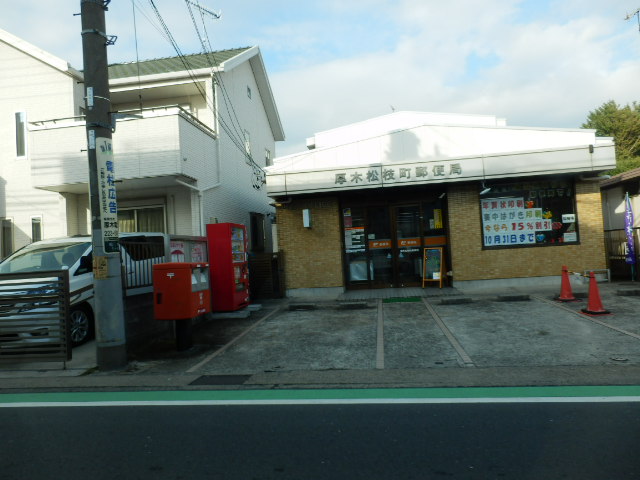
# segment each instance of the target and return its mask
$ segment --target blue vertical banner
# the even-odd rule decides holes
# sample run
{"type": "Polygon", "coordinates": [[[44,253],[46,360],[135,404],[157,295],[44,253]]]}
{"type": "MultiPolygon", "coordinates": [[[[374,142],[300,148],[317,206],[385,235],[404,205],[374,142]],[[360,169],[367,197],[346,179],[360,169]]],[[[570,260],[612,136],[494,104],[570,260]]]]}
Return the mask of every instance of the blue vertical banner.
{"type": "Polygon", "coordinates": [[[633,265],[636,263],[635,249],[634,244],[634,237],[633,233],[634,219],[633,212],[628,192],[625,195],[625,229],[627,240],[626,258],[625,259],[626,263],[633,265]]]}

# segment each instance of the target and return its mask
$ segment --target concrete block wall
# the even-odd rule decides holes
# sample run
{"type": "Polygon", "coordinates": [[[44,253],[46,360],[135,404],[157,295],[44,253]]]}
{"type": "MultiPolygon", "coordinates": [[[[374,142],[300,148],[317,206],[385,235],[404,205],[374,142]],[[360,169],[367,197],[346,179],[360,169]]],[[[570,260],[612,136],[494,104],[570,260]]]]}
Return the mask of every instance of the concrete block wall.
{"type": "Polygon", "coordinates": [[[295,199],[290,203],[278,208],[277,213],[279,237],[279,249],[284,255],[285,276],[287,289],[340,287],[344,286],[342,260],[342,246],[338,199],[334,197],[320,197],[311,199],[295,199]],[[309,209],[311,212],[312,228],[303,228],[302,209],[309,209]]]}
{"type": "Polygon", "coordinates": [[[562,265],[567,265],[570,271],[580,271],[606,268],[602,211],[599,186],[597,182],[577,182],[575,187],[577,216],[580,244],[560,246],[483,250],[479,194],[477,184],[453,185],[448,190],[448,209],[453,277],[454,282],[487,279],[505,279],[527,277],[560,276],[562,265]]]}

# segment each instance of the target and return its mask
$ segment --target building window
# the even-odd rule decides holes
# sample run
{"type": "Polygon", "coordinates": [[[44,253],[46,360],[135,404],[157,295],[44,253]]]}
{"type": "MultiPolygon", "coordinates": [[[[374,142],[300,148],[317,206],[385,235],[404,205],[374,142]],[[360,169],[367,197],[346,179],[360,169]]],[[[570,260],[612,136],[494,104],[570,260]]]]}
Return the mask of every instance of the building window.
{"type": "Polygon", "coordinates": [[[273,165],[273,161],[271,155],[271,153],[269,149],[265,149],[265,164],[266,166],[270,166],[273,165]]]}
{"type": "Polygon", "coordinates": [[[265,248],[265,232],[264,215],[256,212],[250,212],[250,227],[251,249],[252,252],[264,252],[265,248]]]}
{"type": "Polygon", "coordinates": [[[483,248],[488,249],[511,247],[552,246],[579,243],[578,226],[575,204],[575,192],[574,183],[569,180],[559,180],[557,181],[513,183],[491,186],[491,190],[480,197],[481,221],[483,232],[483,248]]]}
{"type": "Polygon", "coordinates": [[[26,112],[15,112],[15,122],[16,144],[16,153],[17,157],[22,157],[26,156],[26,112]]]}
{"type": "Polygon", "coordinates": [[[252,94],[251,89],[248,85],[247,88],[247,95],[250,100],[252,98],[252,94]]]}
{"type": "Polygon", "coordinates": [[[150,207],[124,208],[118,208],[118,224],[120,232],[159,232],[166,233],[165,213],[164,206],[152,206],[150,207]]]}
{"type": "Polygon", "coordinates": [[[251,150],[250,133],[246,130],[245,129],[244,134],[245,150],[247,155],[251,156],[251,150]]]}
{"type": "Polygon", "coordinates": [[[13,252],[13,225],[11,219],[2,219],[0,224],[1,228],[0,241],[1,239],[1,250],[2,258],[6,258],[8,256],[13,252]]]}
{"type": "Polygon", "coordinates": [[[36,242],[42,240],[42,217],[31,217],[31,231],[32,229],[31,238],[32,242],[36,242]]]}

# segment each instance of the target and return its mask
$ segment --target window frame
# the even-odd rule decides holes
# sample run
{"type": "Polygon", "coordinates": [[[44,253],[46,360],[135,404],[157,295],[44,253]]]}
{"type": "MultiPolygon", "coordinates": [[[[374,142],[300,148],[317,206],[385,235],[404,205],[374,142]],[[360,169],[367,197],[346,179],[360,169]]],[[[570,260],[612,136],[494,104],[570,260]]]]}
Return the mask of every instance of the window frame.
{"type": "Polygon", "coordinates": [[[16,158],[21,159],[27,157],[28,153],[27,128],[27,115],[25,110],[14,112],[15,132],[15,148],[16,158]],[[19,116],[21,118],[19,121],[19,116]]]}
{"type": "Polygon", "coordinates": [[[0,254],[3,259],[7,257],[13,253],[14,249],[14,223],[12,218],[5,217],[0,219],[0,254]],[[9,238],[6,237],[7,229],[9,232],[9,238]]]}
{"type": "MultiPolygon", "coordinates": [[[[491,185],[491,191],[479,197],[480,222],[482,249],[488,251],[506,249],[572,246],[581,244],[577,209],[576,186],[575,178],[569,177],[560,177],[551,179],[532,178],[519,181],[507,181],[491,185]],[[559,214],[555,214],[548,219],[552,227],[550,230],[536,230],[532,233],[535,237],[533,243],[526,243],[491,245],[486,245],[483,201],[496,198],[509,200],[523,198],[525,203],[539,197],[532,197],[530,192],[535,191],[558,190],[565,189],[570,191],[568,197],[571,207],[571,213],[565,213],[563,209],[559,214]],[[567,228],[563,227],[564,223],[560,221],[565,214],[573,216],[573,222],[567,222],[567,228]],[[565,233],[575,233],[576,240],[564,241],[565,233]],[[563,235],[562,240],[556,242],[556,235],[563,235]],[[537,188],[523,188],[527,185],[537,186],[537,188]],[[508,189],[513,186],[520,186],[521,188],[508,189]],[[561,228],[555,228],[559,222],[561,228]],[[545,239],[540,240],[544,235],[545,239]]],[[[524,206],[525,211],[529,208],[544,211],[549,205],[540,204],[530,207],[524,206]]],[[[502,235],[513,235],[513,232],[507,232],[502,235]]],[[[538,198],[562,198],[560,197],[543,197],[538,198]]]]}
{"type": "Polygon", "coordinates": [[[140,210],[153,209],[162,208],[163,224],[163,229],[162,233],[168,233],[167,228],[167,210],[165,204],[150,204],[148,205],[142,205],[122,207],[119,206],[118,213],[126,211],[133,211],[134,215],[133,222],[134,220],[134,230],[133,232],[122,230],[119,232],[128,233],[142,233],[146,231],[139,231],[139,224],[138,215],[140,210]]]}
{"type": "Polygon", "coordinates": [[[35,216],[31,216],[31,239],[32,243],[35,242],[43,240],[43,226],[42,215],[37,215],[35,216]],[[38,234],[36,239],[34,226],[38,225],[38,234]]]}

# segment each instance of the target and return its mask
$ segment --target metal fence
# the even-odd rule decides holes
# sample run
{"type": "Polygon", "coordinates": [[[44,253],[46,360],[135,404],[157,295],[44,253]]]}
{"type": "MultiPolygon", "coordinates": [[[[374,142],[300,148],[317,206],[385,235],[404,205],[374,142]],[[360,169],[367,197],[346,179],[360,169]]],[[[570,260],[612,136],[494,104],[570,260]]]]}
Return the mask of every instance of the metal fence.
{"type": "Polygon", "coordinates": [[[69,307],[68,270],[30,273],[3,274],[0,286],[0,363],[12,363],[26,360],[31,361],[60,361],[65,362],[71,359],[71,346],[68,321],[69,307]]]}
{"type": "Polygon", "coordinates": [[[147,241],[120,239],[121,251],[121,256],[124,267],[125,277],[123,280],[126,289],[149,287],[153,285],[153,264],[166,262],[166,255],[165,246],[162,237],[149,237],[147,241]]]}

